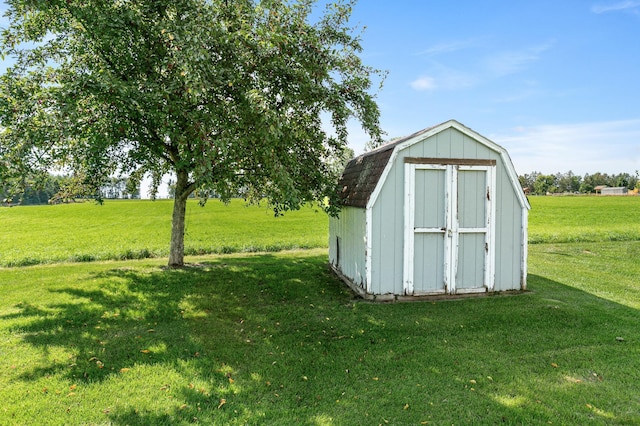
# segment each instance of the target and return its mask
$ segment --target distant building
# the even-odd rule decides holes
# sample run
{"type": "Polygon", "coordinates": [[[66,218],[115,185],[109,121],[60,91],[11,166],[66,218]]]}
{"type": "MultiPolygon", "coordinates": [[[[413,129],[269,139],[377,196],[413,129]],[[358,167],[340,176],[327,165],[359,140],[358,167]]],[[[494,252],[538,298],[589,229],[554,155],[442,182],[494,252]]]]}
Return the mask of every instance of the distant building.
{"type": "Polygon", "coordinates": [[[607,185],[598,185],[600,186],[596,186],[594,189],[596,195],[600,193],[601,195],[603,189],[607,188],[607,185]]]}
{"type": "Polygon", "coordinates": [[[628,191],[627,187],[605,187],[600,190],[601,195],[627,195],[628,191]]]}

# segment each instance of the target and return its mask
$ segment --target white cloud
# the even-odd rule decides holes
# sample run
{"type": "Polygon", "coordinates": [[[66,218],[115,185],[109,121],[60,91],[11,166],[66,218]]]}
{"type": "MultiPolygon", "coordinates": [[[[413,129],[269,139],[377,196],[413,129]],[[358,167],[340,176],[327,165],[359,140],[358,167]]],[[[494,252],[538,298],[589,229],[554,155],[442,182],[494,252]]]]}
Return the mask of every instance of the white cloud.
{"type": "Polygon", "coordinates": [[[412,88],[419,91],[429,90],[433,90],[437,88],[434,78],[427,76],[422,76],[415,80],[410,83],[412,88]]]}
{"type": "MultiPolygon", "coordinates": [[[[457,69],[446,65],[440,62],[432,61],[431,65],[423,75],[410,82],[411,87],[418,91],[453,90],[467,89],[478,85],[484,81],[494,80],[512,74],[519,72],[541,59],[543,53],[552,48],[554,41],[523,48],[519,50],[498,52],[478,60],[467,57],[464,70],[457,69]]],[[[447,51],[453,51],[465,44],[461,42],[453,42],[448,44],[436,45],[428,49],[425,53],[437,53],[447,51]]],[[[525,96],[531,96],[531,93],[517,95],[520,97],[525,96]]],[[[509,98],[501,102],[511,102],[509,98]]]]}
{"type": "Polygon", "coordinates": [[[413,89],[418,91],[451,90],[457,90],[469,88],[477,84],[478,78],[471,74],[438,64],[429,70],[429,75],[424,75],[412,81],[410,84],[413,89]]]}
{"type": "Polygon", "coordinates": [[[592,12],[598,14],[610,12],[623,11],[627,11],[637,9],[640,5],[640,1],[627,0],[611,4],[605,4],[595,5],[591,7],[592,12]]]}
{"type": "Polygon", "coordinates": [[[486,61],[486,66],[490,73],[496,77],[500,77],[520,72],[531,64],[538,61],[543,53],[548,50],[553,46],[553,41],[545,44],[524,48],[520,50],[501,52],[490,56],[486,61]]]}
{"type": "Polygon", "coordinates": [[[434,56],[436,55],[455,52],[477,46],[479,43],[478,39],[470,39],[466,40],[457,40],[435,44],[420,52],[417,54],[420,55],[434,56]]]}
{"type": "Polygon", "coordinates": [[[639,119],[585,123],[544,125],[529,127],[518,127],[489,138],[507,149],[519,174],[537,171],[544,173],[566,172],[570,170],[578,174],[601,172],[608,173],[634,172],[640,169],[640,117],[639,119]]]}

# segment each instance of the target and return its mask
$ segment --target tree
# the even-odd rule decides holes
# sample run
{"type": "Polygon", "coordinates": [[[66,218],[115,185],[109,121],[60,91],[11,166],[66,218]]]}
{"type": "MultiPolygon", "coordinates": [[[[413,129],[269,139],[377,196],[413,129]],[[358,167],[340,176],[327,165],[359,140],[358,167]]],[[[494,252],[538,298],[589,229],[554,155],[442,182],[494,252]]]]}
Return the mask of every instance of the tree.
{"type": "Polygon", "coordinates": [[[557,190],[556,181],[556,177],[552,175],[545,175],[539,174],[536,179],[533,186],[535,195],[544,195],[548,193],[555,193],[557,190]]]}
{"type": "MultiPolygon", "coordinates": [[[[276,214],[328,196],[335,200],[335,174],[328,164],[343,152],[347,142],[347,122],[354,117],[373,139],[380,139],[379,110],[370,91],[375,80],[384,74],[360,62],[361,42],[348,23],[354,1],[347,0],[328,5],[322,16],[317,17],[314,0],[147,0],[125,1],[93,0],[7,0],[10,26],[2,35],[2,53],[15,57],[16,62],[0,80],[0,125],[6,129],[0,135],[0,172],[7,176],[62,167],[84,177],[84,184],[94,193],[109,176],[124,174],[138,179],[151,173],[155,192],[163,174],[171,172],[176,180],[169,266],[181,266],[184,261],[184,222],[187,197],[194,192],[219,194],[224,202],[237,193],[252,201],[267,197],[276,214]]],[[[335,202],[329,208],[333,214],[340,205],[335,202]]]]}
{"type": "Polygon", "coordinates": [[[614,186],[611,181],[611,178],[605,173],[597,172],[593,174],[585,174],[583,178],[582,183],[580,187],[580,192],[589,193],[593,192],[597,186],[605,185],[608,186],[614,186]]]}
{"type": "Polygon", "coordinates": [[[574,193],[579,191],[581,183],[581,177],[573,174],[574,172],[570,171],[564,174],[559,173],[556,175],[556,179],[558,188],[558,192],[565,193],[574,193]]]}
{"type": "Polygon", "coordinates": [[[534,188],[534,184],[537,179],[541,174],[540,172],[535,171],[530,174],[525,174],[518,177],[519,181],[520,184],[523,189],[528,187],[531,192],[534,188]]]}

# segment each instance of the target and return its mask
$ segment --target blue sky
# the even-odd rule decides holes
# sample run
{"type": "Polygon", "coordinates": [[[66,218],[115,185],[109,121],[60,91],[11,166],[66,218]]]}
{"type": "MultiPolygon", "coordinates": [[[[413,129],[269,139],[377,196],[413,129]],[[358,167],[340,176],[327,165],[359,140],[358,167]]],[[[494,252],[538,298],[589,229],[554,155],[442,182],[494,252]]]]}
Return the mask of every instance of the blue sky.
{"type": "MultiPolygon", "coordinates": [[[[550,173],[572,171],[578,174],[599,172],[614,173],[624,172],[633,173],[640,168],[640,0],[500,0],[466,1],[401,0],[389,1],[360,0],[353,11],[352,22],[366,28],[362,34],[363,60],[368,64],[390,72],[378,97],[382,125],[389,137],[403,136],[453,118],[508,149],[519,175],[535,171],[550,173]]],[[[367,137],[354,124],[351,146],[360,153],[367,137]]]]}
{"type": "MultiPolygon", "coordinates": [[[[351,24],[362,28],[363,62],[389,72],[378,98],[381,111],[381,123],[389,138],[403,136],[453,118],[508,149],[519,175],[535,171],[550,173],[572,171],[577,174],[600,172],[613,173],[625,172],[632,173],[640,169],[640,0],[465,0],[451,1],[419,0],[359,0],[353,11],[351,24]]],[[[350,130],[350,144],[360,154],[368,138],[355,123],[350,130]]],[[[3,1],[0,5],[0,12],[7,8],[3,1]]],[[[0,28],[7,25],[0,19],[0,28]]],[[[0,63],[0,73],[6,64],[0,63]]]]}

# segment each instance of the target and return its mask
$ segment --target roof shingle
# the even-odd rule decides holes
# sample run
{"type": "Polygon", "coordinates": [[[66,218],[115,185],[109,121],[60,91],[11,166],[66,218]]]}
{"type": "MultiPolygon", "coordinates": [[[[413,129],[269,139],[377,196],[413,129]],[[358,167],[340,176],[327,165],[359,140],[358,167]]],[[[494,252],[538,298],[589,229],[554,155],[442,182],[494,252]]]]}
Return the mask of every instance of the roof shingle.
{"type": "Polygon", "coordinates": [[[344,206],[348,206],[365,208],[392,154],[394,149],[397,145],[432,129],[434,127],[429,127],[411,135],[397,139],[374,150],[363,154],[351,160],[346,167],[339,182],[340,194],[340,198],[344,206]]]}

